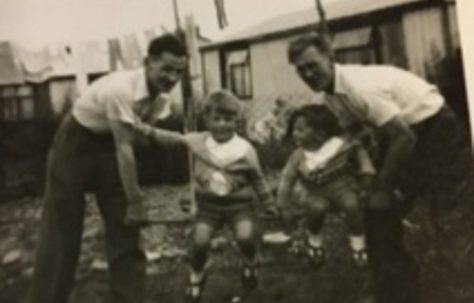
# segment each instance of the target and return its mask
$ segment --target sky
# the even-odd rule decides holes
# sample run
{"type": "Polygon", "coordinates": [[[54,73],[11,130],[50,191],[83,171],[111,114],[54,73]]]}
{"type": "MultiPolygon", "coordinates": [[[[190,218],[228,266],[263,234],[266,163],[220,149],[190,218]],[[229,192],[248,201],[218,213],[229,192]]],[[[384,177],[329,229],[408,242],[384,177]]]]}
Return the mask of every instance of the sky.
{"type": "MultiPolygon", "coordinates": [[[[0,40],[11,40],[32,49],[39,48],[49,43],[60,42],[70,42],[110,38],[141,31],[153,27],[158,28],[162,26],[170,30],[175,28],[173,9],[173,0],[0,0],[0,40]]],[[[230,26],[223,31],[218,28],[217,19],[213,0],[178,0],[181,17],[193,13],[196,24],[200,26],[202,34],[214,40],[229,35],[266,20],[277,15],[307,8],[314,7],[316,0],[224,0],[230,26]]],[[[338,0],[321,0],[325,3],[338,0]]]]}

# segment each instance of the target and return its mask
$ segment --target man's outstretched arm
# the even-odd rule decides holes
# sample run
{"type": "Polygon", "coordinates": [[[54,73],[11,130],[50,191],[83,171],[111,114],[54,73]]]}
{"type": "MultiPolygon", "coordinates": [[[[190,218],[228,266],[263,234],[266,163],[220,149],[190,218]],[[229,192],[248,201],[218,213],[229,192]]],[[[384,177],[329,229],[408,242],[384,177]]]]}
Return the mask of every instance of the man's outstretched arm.
{"type": "Polygon", "coordinates": [[[141,192],[138,184],[138,180],[136,162],[133,146],[133,132],[131,126],[119,121],[109,121],[114,139],[116,150],[116,155],[119,173],[124,191],[128,202],[130,205],[135,204],[141,204],[141,192]]]}

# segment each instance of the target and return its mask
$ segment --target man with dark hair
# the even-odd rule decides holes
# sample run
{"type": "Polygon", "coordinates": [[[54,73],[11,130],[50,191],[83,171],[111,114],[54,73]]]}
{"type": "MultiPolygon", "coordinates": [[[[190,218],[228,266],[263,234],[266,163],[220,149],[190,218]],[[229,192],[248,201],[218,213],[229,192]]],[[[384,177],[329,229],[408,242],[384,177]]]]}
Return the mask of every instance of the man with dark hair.
{"type": "Polygon", "coordinates": [[[145,257],[140,247],[140,226],[148,219],[141,203],[142,198],[138,183],[133,145],[137,138],[132,126],[139,121],[148,122],[169,114],[169,105],[160,94],[169,92],[182,77],[187,61],[185,48],[179,39],[171,35],[164,35],[150,42],[143,69],[114,72],[94,82],[73,105],[71,111],[63,120],[57,132],[50,152],[47,173],[47,181],[33,284],[30,295],[30,303],[66,303],[72,288],[80,250],[85,205],[84,193],[89,190],[96,194],[98,206],[105,225],[105,237],[110,276],[111,302],[144,302],[145,274],[145,257]]]}
{"type": "MultiPolygon", "coordinates": [[[[418,266],[404,248],[402,222],[405,211],[412,207],[403,207],[394,196],[397,189],[402,192],[404,202],[408,204],[424,200],[429,202],[429,208],[433,211],[454,206],[451,190],[463,180],[467,180],[472,167],[472,159],[468,137],[436,87],[417,76],[404,70],[389,66],[359,65],[342,65],[335,63],[333,51],[325,38],[316,34],[309,34],[300,37],[291,42],[288,49],[288,59],[295,67],[299,76],[313,91],[325,93],[325,103],[337,116],[342,126],[347,127],[360,123],[368,125],[375,130],[380,148],[378,158],[378,172],[369,202],[366,218],[367,222],[367,237],[369,258],[375,279],[377,303],[412,303],[420,301],[418,281],[418,266]]],[[[439,224],[438,218],[434,218],[434,223],[439,224]]]]}

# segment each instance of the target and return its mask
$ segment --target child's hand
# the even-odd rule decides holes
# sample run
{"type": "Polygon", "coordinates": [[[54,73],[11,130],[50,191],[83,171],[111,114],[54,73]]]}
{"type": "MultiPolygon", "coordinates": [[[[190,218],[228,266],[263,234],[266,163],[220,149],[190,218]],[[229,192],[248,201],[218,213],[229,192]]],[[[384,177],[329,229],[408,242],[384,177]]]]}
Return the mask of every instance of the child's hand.
{"type": "Polygon", "coordinates": [[[282,221],[286,223],[290,223],[293,219],[294,216],[293,216],[292,212],[287,209],[280,209],[280,217],[282,221]]]}
{"type": "Polygon", "coordinates": [[[272,205],[273,206],[269,206],[264,209],[264,216],[271,219],[276,219],[280,218],[280,211],[277,207],[272,205]]]}

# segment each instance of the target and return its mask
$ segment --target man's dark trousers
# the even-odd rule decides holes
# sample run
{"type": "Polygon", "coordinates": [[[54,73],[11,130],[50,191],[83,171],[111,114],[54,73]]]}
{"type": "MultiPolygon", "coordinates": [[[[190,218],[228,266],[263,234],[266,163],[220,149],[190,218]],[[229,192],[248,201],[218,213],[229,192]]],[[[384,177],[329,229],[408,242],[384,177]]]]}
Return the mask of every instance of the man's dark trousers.
{"type": "MultiPolygon", "coordinates": [[[[452,195],[459,184],[470,179],[472,175],[473,161],[469,138],[467,134],[450,108],[444,107],[434,116],[416,125],[411,126],[417,138],[415,149],[409,163],[401,172],[397,187],[401,190],[404,197],[403,203],[396,203],[387,209],[368,209],[366,216],[366,227],[368,254],[375,281],[377,303],[421,303],[419,268],[416,262],[406,249],[404,245],[402,220],[418,198],[428,199],[433,206],[441,212],[439,220],[449,216],[449,211],[462,203],[463,198],[459,195],[452,195]]],[[[380,150],[381,156],[385,154],[387,143],[387,138],[379,136],[380,150]]]]}
{"type": "Polygon", "coordinates": [[[110,134],[106,135],[95,134],[78,123],[72,116],[68,115],[63,121],[57,132],[48,160],[47,180],[40,232],[39,244],[37,251],[34,278],[29,300],[30,303],[66,303],[74,283],[74,277],[80,251],[85,207],[84,192],[89,191],[96,193],[99,210],[105,224],[105,244],[109,267],[111,295],[111,302],[144,303],[145,273],[145,257],[140,247],[140,234],[139,229],[125,225],[123,221],[126,208],[126,201],[118,170],[113,138],[110,134]]]}

